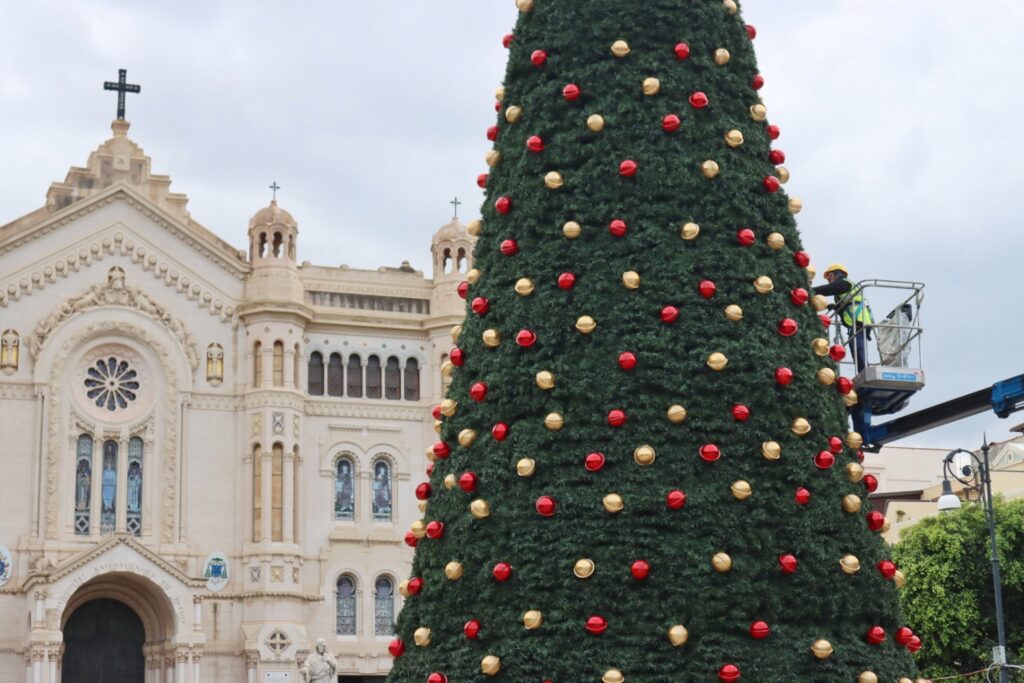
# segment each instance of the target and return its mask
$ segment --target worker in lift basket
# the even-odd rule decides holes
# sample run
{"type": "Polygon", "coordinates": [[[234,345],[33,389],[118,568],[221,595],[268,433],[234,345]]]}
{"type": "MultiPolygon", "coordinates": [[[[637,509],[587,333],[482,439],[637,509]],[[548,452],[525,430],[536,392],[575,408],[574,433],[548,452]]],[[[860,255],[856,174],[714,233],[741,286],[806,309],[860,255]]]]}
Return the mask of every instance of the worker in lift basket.
{"type": "Polygon", "coordinates": [[[870,337],[873,321],[870,309],[865,301],[859,286],[849,280],[849,272],[843,264],[835,263],[828,266],[824,274],[827,283],[813,288],[814,293],[834,297],[834,302],[827,308],[840,314],[843,325],[847,328],[849,336],[849,348],[854,357],[858,374],[865,369],[867,359],[865,341],[865,337],[870,337]]]}

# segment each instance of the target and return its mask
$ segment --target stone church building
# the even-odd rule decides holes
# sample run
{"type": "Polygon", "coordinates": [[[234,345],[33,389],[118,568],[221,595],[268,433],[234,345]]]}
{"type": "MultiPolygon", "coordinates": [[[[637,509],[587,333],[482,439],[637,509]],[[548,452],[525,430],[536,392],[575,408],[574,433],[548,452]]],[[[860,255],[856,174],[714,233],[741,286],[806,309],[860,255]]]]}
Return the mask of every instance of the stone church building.
{"type": "Polygon", "coordinates": [[[413,489],[425,478],[426,453],[435,438],[431,409],[441,398],[452,327],[464,317],[457,286],[471,266],[472,237],[456,219],[433,236],[431,278],[407,266],[362,270],[297,263],[298,224],[276,201],[252,215],[244,250],[218,236],[190,216],[185,195],[171,191],[169,177],[152,173],[150,160],[128,136],[129,123],[114,121],[112,137],[47,191],[45,206],[0,227],[0,477],[0,681],[7,683],[221,683],[297,683],[300,666],[318,638],[325,638],[344,682],[381,682],[392,661],[387,651],[412,553],[402,539],[419,513],[413,489]]]}

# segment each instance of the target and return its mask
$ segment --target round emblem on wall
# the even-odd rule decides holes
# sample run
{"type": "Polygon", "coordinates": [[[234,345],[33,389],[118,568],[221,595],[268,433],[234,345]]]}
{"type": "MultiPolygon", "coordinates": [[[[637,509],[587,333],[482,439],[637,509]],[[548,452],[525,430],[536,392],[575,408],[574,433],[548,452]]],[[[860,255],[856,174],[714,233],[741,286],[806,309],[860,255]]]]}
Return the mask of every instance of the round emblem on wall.
{"type": "Polygon", "coordinates": [[[221,590],[227,586],[229,581],[229,565],[225,554],[220,552],[214,552],[209,555],[204,565],[203,577],[207,581],[206,586],[210,591],[217,592],[221,590]]]}
{"type": "Polygon", "coordinates": [[[13,573],[13,562],[11,554],[8,548],[5,546],[0,545],[0,588],[9,582],[13,573]]]}
{"type": "Polygon", "coordinates": [[[134,420],[144,416],[151,406],[154,394],[153,378],[146,360],[132,348],[119,344],[105,344],[91,350],[84,355],[77,366],[77,387],[75,391],[76,402],[85,412],[104,422],[121,422],[134,420]]]}

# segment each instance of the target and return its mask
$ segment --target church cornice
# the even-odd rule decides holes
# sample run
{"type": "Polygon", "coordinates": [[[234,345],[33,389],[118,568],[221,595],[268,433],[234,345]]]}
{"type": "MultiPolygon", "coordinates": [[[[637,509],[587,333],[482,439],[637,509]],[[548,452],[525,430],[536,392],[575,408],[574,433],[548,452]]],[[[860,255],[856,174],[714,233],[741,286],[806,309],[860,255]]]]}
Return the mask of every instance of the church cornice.
{"type": "Polygon", "coordinates": [[[306,401],[305,411],[307,416],[314,417],[335,417],[361,419],[388,420],[394,420],[412,422],[424,422],[429,416],[429,412],[426,407],[375,406],[361,403],[348,403],[320,401],[306,401]]]}

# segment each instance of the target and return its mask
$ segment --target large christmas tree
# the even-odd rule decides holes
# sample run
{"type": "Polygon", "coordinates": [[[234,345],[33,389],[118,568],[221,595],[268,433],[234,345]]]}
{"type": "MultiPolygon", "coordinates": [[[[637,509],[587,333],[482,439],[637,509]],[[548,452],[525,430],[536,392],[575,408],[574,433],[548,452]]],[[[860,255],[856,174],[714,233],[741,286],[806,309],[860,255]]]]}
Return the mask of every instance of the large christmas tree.
{"type": "Polygon", "coordinates": [[[485,201],[467,297],[467,319],[454,332],[453,379],[443,406],[430,483],[417,489],[426,513],[406,538],[418,548],[395,643],[392,683],[501,680],[519,683],[648,683],[704,681],[895,683],[915,671],[908,649],[919,645],[897,608],[899,574],[878,534],[886,520],[865,501],[873,483],[858,463],[859,436],[847,433],[848,381],[838,378],[818,310],[826,303],[808,296],[808,263],[792,218],[800,203],[782,193],[784,154],[772,146],[780,130],[767,122],[752,43],[757,31],[743,23],[734,0],[518,0],[520,14],[499,107],[485,201]]]}

